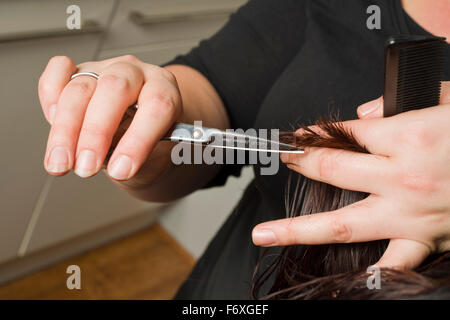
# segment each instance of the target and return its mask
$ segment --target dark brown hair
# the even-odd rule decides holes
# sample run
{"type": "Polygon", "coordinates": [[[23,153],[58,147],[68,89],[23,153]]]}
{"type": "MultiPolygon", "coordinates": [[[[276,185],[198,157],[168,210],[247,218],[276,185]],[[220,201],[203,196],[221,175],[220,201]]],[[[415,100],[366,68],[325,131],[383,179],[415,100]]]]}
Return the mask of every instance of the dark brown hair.
{"type": "MultiPolygon", "coordinates": [[[[275,260],[262,271],[265,259],[269,256],[270,248],[266,250],[256,268],[251,291],[252,298],[257,299],[372,299],[419,298],[450,298],[450,257],[449,253],[433,257],[415,271],[403,271],[388,269],[381,269],[381,290],[369,290],[367,286],[368,273],[367,268],[378,261],[387,247],[388,239],[368,242],[323,245],[285,246],[275,260]],[[261,293],[263,286],[270,282],[271,286],[268,292],[261,293]]],[[[290,199],[290,188],[294,173],[290,173],[286,195],[286,216],[291,217],[335,210],[366,198],[369,194],[342,189],[297,175],[292,199],[290,199]]],[[[312,128],[304,126],[301,133],[287,132],[280,134],[280,141],[304,147],[323,147],[344,149],[357,152],[368,153],[367,149],[357,141],[351,131],[347,130],[340,121],[336,118],[323,118],[316,122],[316,126],[312,128]]]]}

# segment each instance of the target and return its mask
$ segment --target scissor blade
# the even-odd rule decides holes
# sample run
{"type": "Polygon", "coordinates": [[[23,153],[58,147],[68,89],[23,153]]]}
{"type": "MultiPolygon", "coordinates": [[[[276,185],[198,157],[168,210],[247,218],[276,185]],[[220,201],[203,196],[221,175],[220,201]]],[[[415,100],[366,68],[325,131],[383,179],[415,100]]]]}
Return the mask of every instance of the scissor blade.
{"type": "Polygon", "coordinates": [[[176,142],[182,142],[186,143],[199,144],[216,148],[230,149],[251,151],[260,152],[291,153],[304,153],[304,150],[296,146],[279,142],[275,140],[269,140],[255,136],[220,130],[219,129],[196,126],[177,122],[163,139],[164,140],[170,140],[176,142]]]}
{"type": "Polygon", "coordinates": [[[210,142],[206,145],[219,148],[232,149],[252,151],[261,152],[284,153],[304,153],[303,149],[296,146],[284,143],[274,140],[270,140],[262,138],[255,136],[225,132],[222,132],[219,134],[216,133],[210,137],[210,142]]]}
{"type": "Polygon", "coordinates": [[[287,148],[280,149],[258,148],[245,147],[233,146],[227,146],[211,144],[208,144],[207,146],[215,148],[231,149],[258,152],[279,153],[289,153],[300,154],[304,153],[304,150],[300,149],[290,149],[292,146],[289,145],[289,149],[287,148]]]}

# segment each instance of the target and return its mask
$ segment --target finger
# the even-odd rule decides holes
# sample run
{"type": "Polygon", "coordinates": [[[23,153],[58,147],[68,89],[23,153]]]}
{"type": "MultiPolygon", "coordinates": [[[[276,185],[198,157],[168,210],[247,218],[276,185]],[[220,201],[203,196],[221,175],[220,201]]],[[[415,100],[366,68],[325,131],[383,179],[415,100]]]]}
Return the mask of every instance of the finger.
{"type": "Polygon", "coordinates": [[[80,130],[83,120],[86,108],[96,87],[96,80],[90,77],[79,77],[70,81],[63,90],[58,103],[58,107],[54,116],[53,123],[49,135],[44,163],[47,171],[51,174],[56,175],[60,175],[65,173],[73,167],[74,160],[74,156],[80,130]]]}
{"type": "Polygon", "coordinates": [[[383,156],[361,153],[338,149],[328,148],[310,148],[303,154],[284,154],[281,161],[287,161],[287,165],[290,169],[298,172],[312,179],[331,184],[340,188],[371,193],[378,194],[386,190],[386,184],[390,179],[391,164],[389,159],[383,156]]]}
{"type": "MultiPolygon", "coordinates": [[[[363,104],[357,108],[357,113],[359,118],[362,119],[383,118],[383,96],[363,104]]],[[[446,104],[450,103],[450,81],[443,81],[441,84],[440,104],[446,104]]]]}
{"type": "Polygon", "coordinates": [[[318,244],[360,242],[390,238],[391,234],[395,229],[391,220],[387,218],[389,209],[380,206],[381,201],[379,201],[373,195],[367,198],[353,204],[331,212],[325,212],[292,218],[276,220],[260,224],[255,227],[252,234],[254,244],[262,246],[281,246],[297,244],[309,244],[314,245],[318,244]]]}
{"type": "Polygon", "coordinates": [[[397,115],[385,118],[376,118],[352,120],[342,122],[345,129],[349,131],[353,135],[360,145],[364,146],[370,153],[380,155],[388,156],[395,155],[399,150],[398,145],[392,142],[398,135],[403,133],[405,127],[413,118],[418,117],[412,113],[402,113],[397,115]]]}
{"type": "Polygon", "coordinates": [[[373,100],[361,105],[357,108],[357,113],[359,118],[361,119],[382,118],[383,116],[383,97],[376,98],[378,99],[373,100]]]}
{"type": "Polygon", "coordinates": [[[48,122],[51,123],[56,110],[56,105],[62,92],[66,85],[70,80],[71,75],[76,72],[77,69],[74,63],[69,57],[63,56],[56,56],[50,59],[46,67],[39,80],[38,89],[38,93],[41,105],[45,116],[48,122]]]}
{"type": "Polygon", "coordinates": [[[404,239],[391,239],[385,252],[378,262],[374,265],[380,268],[388,268],[402,270],[406,270],[413,269],[420,265],[426,258],[431,252],[430,248],[424,244],[416,241],[404,239]]]}
{"type": "MultiPolygon", "coordinates": [[[[391,143],[392,137],[398,133],[399,129],[404,122],[408,122],[408,117],[398,115],[387,118],[377,118],[352,120],[340,122],[341,127],[350,135],[355,139],[358,144],[366,148],[370,153],[380,155],[388,156],[394,154],[398,148],[396,148],[395,144],[391,143]]],[[[316,126],[309,126],[312,130],[319,134],[323,134],[323,130],[316,126]]],[[[301,135],[304,129],[299,129],[295,133],[301,135]]]]}
{"type": "Polygon", "coordinates": [[[181,101],[178,89],[174,84],[164,78],[152,81],[150,78],[144,86],[139,96],[138,103],[139,107],[133,120],[130,126],[117,145],[108,165],[108,173],[113,179],[120,180],[126,180],[133,177],[146,160],[154,147],[170,128],[181,112],[181,101]]]}
{"type": "Polygon", "coordinates": [[[81,177],[89,177],[97,173],[100,169],[106,156],[108,150],[113,136],[118,127],[124,113],[127,108],[136,101],[143,82],[143,75],[139,69],[129,64],[121,63],[115,63],[103,70],[99,77],[96,90],[88,105],[79,137],[76,153],[75,173],[81,177]]]}
{"type": "Polygon", "coordinates": [[[440,104],[450,104],[450,81],[443,81],[445,82],[441,82],[441,89],[440,104]]]}

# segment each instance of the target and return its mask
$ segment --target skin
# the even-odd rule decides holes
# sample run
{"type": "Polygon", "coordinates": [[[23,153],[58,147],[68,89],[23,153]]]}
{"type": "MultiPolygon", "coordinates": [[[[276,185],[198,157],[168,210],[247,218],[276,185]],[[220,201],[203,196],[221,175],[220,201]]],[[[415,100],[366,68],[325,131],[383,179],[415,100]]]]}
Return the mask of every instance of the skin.
{"type": "Polygon", "coordinates": [[[450,81],[444,84],[441,105],[426,109],[413,111],[387,118],[381,118],[383,104],[382,97],[357,108],[360,120],[344,121],[344,126],[353,132],[358,141],[368,149],[371,154],[365,154],[329,148],[307,148],[304,154],[283,154],[280,159],[291,169],[307,177],[333,185],[340,188],[371,193],[368,198],[338,210],[311,215],[265,222],[256,226],[252,233],[254,244],[267,246],[361,242],[384,239],[391,239],[389,246],[377,266],[407,269],[417,267],[431,252],[444,252],[450,250],[450,134],[449,126],[450,112],[450,81]]]}
{"type": "Polygon", "coordinates": [[[133,196],[147,201],[162,202],[174,200],[188,194],[204,185],[217,174],[221,166],[193,165],[174,166],[170,160],[171,142],[159,142],[175,121],[191,123],[195,120],[203,120],[203,125],[225,129],[229,127],[229,120],[222,102],[216,91],[205,77],[190,67],[173,65],[163,68],[145,63],[133,56],[126,56],[95,62],[87,62],[76,66],[70,58],[61,56],[51,58],[39,81],[39,96],[45,117],[51,125],[44,162],[45,167],[49,174],[60,177],[73,169],[81,178],[88,178],[98,173],[104,161],[113,136],[127,107],[137,101],[139,107],[131,125],[117,146],[108,163],[107,173],[114,182],[133,196]],[[99,80],[86,76],[78,77],[69,82],[71,74],[82,71],[91,71],[100,75],[99,80]],[[51,162],[52,151],[57,155],[51,162]],[[114,164],[118,159],[121,166],[114,164]]]}
{"type": "Polygon", "coordinates": [[[435,0],[431,1],[423,0],[402,0],[402,6],[409,16],[414,20],[420,24],[420,26],[432,34],[443,36],[450,40],[450,21],[449,17],[450,7],[450,0],[435,0]]]}
{"type": "MultiPolygon", "coordinates": [[[[202,120],[205,126],[225,129],[229,127],[229,120],[221,98],[208,80],[192,68],[175,65],[163,68],[145,63],[130,55],[96,62],[88,62],[77,65],[68,57],[55,57],[50,60],[39,81],[39,96],[45,117],[51,125],[43,166],[53,176],[62,176],[72,170],[82,178],[91,177],[100,171],[113,135],[127,107],[137,101],[139,109],[131,125],[117,146],[108,163],[106,172],[114,183],[135,197],[148,201],[163,202],[177,199],[202,187],[216,175],[221,166],[182,165],[174,167],[170,160],[171,143],[159,141],[175,121],[191,123],[195,120],[202,120]],[[70,81],[70,75],[83,71],[90,71],[101,75],[99,80],[84,76],[70,81]]],[[[346,122],[356,136],[373,154],[369,155],[356,154],[341,150],[311,149],[305,154],[297,157],[281,157],[289,167],[309,177],[340,187],[372,193],[369,198],[340,210],[287,220],[272,221],[256,226],[253,232],[253,240],[256,245],[286,245],[298,243],[310,244],[365,241],[388,238],[391,242],[379,265],[403,268],[412,268],[421,262],[429,253],[449,250],[450,210],[450,175],[449,168],[450,152],[448,122],[450,115],[450,87],[446,83],[440,106],[382,119],[382,98],[358,107],[359,120],[346,122]]],[[[449,0],[434,0],[430,7],[425,0],[403,0],[404,9],[429,32],[450,38],[449,0]]]]}
{"type": "MultiPolygon", "coordinates": [[[[257,225],[252,232],[253,241],[256,245],[269,246],[281,245],[343,243],[390,239],[389,246],[377,265],[382,267],[409,269],[416,267],[431,253],[450,251],[450,132],[449,128],[450,110],[450,82],[443,82],[442,87],[440,106],[414,111],[382,119],[383,107],[382,97],[358,107],[357,112],[359,119],[343,123],[372,154],[368,155],[341,150],[322,148],[311,148],[303,155],[282,155],[281,159],[289,168],[306,176],[341,188],[370,193],[368,198],[335,211],[306,216],[267,222],[257,225]]],[[[405,11],[427,31],[450,39],[450,0],[435,0],[432,7],[427,0],[403,0],[402,4],[405,11]]]]}

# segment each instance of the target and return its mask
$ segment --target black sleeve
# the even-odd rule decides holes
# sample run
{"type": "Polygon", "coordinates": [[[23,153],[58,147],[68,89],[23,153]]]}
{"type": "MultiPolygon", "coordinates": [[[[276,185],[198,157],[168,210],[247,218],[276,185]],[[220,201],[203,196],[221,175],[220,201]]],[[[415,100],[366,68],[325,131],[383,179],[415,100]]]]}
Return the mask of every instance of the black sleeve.
{"type": "MultiPolygon", "coordinates": [[[[268,91],[281,73],[299,50],[303,42],[306,27],[305,0],[251,0],[230,17],[225,26],[209,39],[201,41],[199,45],[186,54],[178,57],[166,64],[180,64],[189,66],[199,71],[208,79],[218,92],[225,106],[229,116],[232,128],[240,128],[245,130],[252,127],[256,118],[260,106],[268,91]]],[[[225,165],[223,169],[213,182],[208,186],[224,184],[228,175],[239,175],[242,166],[236,165],[225,165]]]]}

